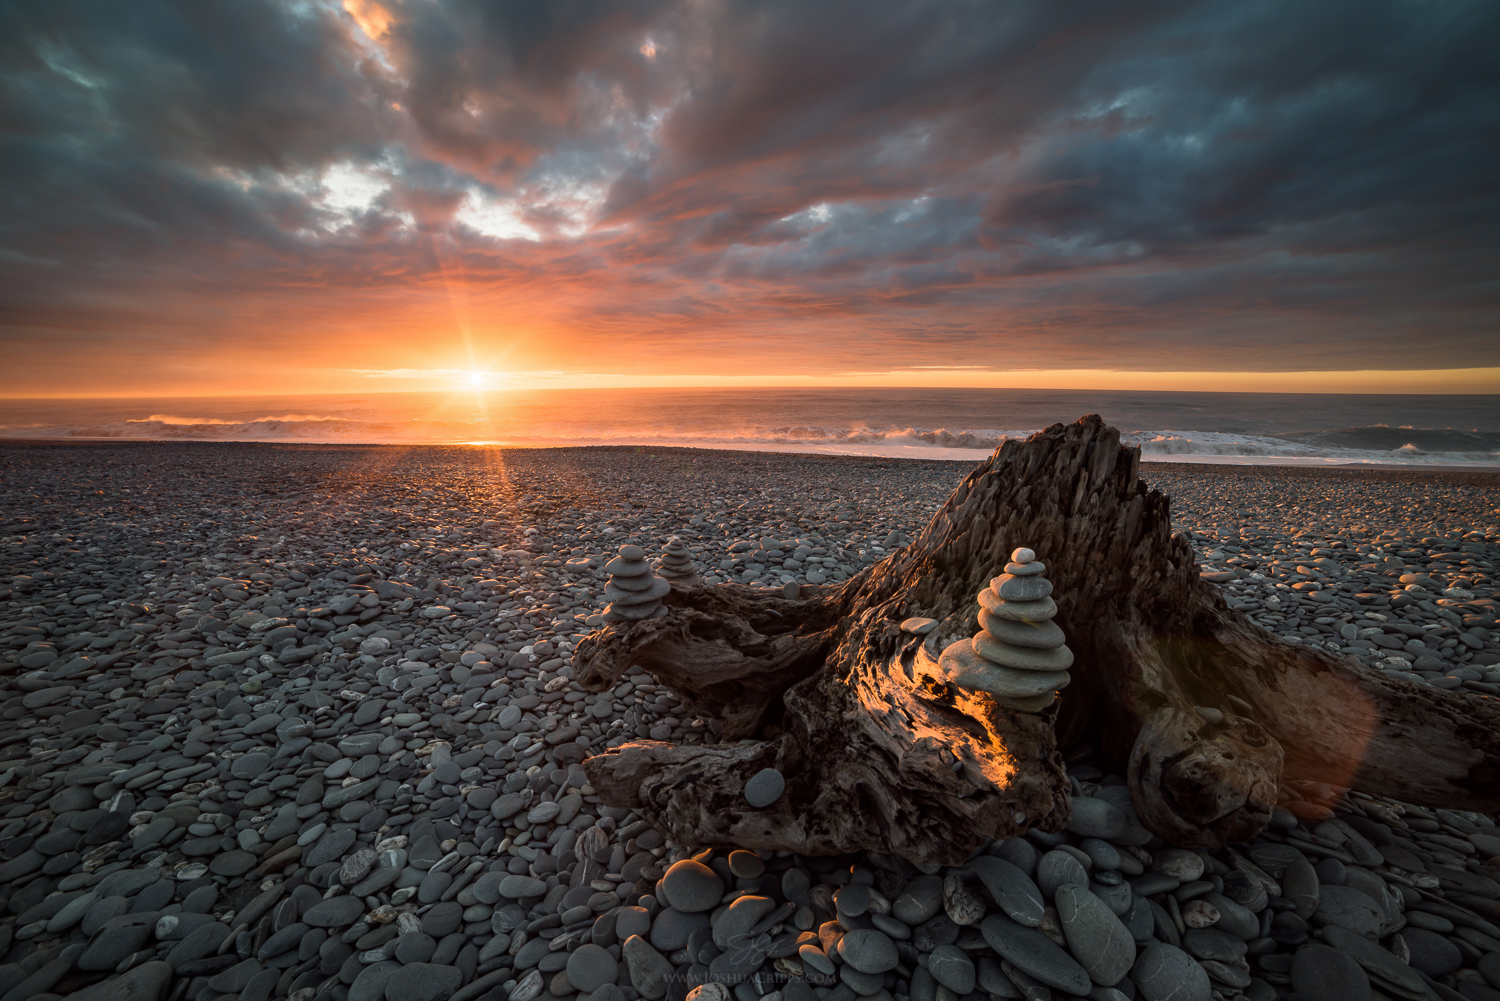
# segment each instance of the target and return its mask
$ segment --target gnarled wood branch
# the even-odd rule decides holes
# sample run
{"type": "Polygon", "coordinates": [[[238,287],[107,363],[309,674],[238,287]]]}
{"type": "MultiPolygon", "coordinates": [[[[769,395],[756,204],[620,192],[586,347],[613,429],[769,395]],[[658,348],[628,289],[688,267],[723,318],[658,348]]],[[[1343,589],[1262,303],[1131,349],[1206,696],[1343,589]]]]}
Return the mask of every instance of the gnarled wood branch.
{"type": "Polygon", "coordinates": [[[1124,771],[1138,817],[1152,831],[1174,844],[1207,846],[1243,841],[1261,829],[1288,778],[1359,789],[1426,805],[1500,809],[1500,700],[1397,682],[1352,660],[1286,643],[1226,606],[1217,588],[1200,580],[1190,545],[1170,534],[1169,499],[1138,479],[1139,450],[1120,446],[1118,432],[1093,415],[1004,445],[965,478],[915,542],[839,586],[819,588],[794,601],[739,585],[672,588],[664,617],[608,628],[582,641],[575,659],[584,686],[601,691],[635,663],[652,672],[696,713],[724,721],[724,743],[703,747],[636,741],[584,762],[606,803],[637,808],[681,843],[829,853],[869,848],[927,862],[958,862],[986,838],[1061,827],[1069,813],[1068,783],[1059,750],[1093,745],[1101,764],[1124,771]],[[1075,656],[1071,684],[1048,711],[1028,714],[940,682],[935,653],[978,629],[976,596],[1020,545],[1036,549],[1056,587],[1057,619],[1075,656]],[[767,808],[755,809],[743,797],[744,782],[766,766],[783,772],[787,791],[767,808]],[[939,620],[925,642],[897,628],[911,615],[939,620]]]}

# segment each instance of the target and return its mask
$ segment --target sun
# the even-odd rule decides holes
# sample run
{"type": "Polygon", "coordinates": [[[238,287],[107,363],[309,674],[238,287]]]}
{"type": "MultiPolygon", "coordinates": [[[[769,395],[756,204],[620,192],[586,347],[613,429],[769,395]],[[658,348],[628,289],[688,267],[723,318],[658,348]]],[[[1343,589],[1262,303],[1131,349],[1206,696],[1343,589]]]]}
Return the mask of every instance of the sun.
{"type": "Polygon", "coordinates": [[[469,376],[469,380],[470,384],[476,387],[482,385],[484,376],[484,374],[478,371],[472,371],[469,376]]]}

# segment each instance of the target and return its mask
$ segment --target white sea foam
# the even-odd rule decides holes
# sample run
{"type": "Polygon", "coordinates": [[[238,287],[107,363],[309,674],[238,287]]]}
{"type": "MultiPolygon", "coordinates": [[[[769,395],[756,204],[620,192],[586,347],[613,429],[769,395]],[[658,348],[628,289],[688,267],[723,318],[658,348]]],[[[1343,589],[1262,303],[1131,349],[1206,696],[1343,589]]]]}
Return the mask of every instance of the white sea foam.
{"type": "MultiPolygon", "coordinates": [[[[291,413],[246,420],[155,414],[148,417],[92,423],[0,425],[0,437],[19,438],[401,444],[496,444],[541,447],[585,445],[681,446],[831,454],[969,460],[982,459],[1007,439],[1027,437],[1037,428],[989,429],[791,425],[734,430],[638,429],[576,426],[565,429],[497,427],[493,421],[470,419],[351,420],[329,415],[291,413]]],[[[1321,465],[1399,464],[1408,466],[1441,465],[1500,467],[1500,449],[1431,449],[1410,441],[1388,448],[1350,447],[1325,440],[1331,436],[1358,439],[1380,431],[1415,439],[1440,432],[1376,427],[1335,432],[1295,432],[1286,437],[1197,430],[1157,430],[1124,432],[1123,442],[1141,447],[1143,461],[1321,465]]],[[[1500,436],[1464,433],[1465,438],[1482,440],[1500,436]]]]}
{"type": "Polygon", "coordinates": [[[584,390],[133,400],[0,400],[0,437],[23,438],[378,444],[498,444],[533,447],[581,445],[678,446],[978,461],[1008,439],[1023,438],[1044,426],[1094,411],[1125,431],[1125,442],[1141,446],[1145,461],[1500,467],[1500,408],[1495,397],[1364,397],[1279,394],[1123,393],[1035,390],[746,389],[742,390],[584,390]]]}

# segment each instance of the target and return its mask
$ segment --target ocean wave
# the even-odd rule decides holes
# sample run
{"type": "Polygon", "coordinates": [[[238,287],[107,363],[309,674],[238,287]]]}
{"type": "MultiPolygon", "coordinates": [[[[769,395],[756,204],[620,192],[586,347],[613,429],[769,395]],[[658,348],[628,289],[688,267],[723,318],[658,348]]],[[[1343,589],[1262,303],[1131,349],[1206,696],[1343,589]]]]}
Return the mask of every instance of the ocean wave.
{"type": "Polygon", "coordinates": [[[165,414],[154,414],[146,418],[128,419],[123,423],[132,424],[156,424],[172,426],[251,426],[270,423],[322,422],[342,420],[336,417],[304,414],[292,414],[256,418],[249,421],[239,421],[216,418],[184,417],[165,414]]]}
{"type": "MultiPolygon", "coordinates": [[[[813,451],[848,454],[928,456],[934,458],[979,458],[1009,439],[1026,437],[1038,429],[967,429],[790,424],[730,429],[639,428],[574,425],[563,427],[500,427],[486,420],[418,419],[399,421],[354,420],[330,415],[290,413],[244,420],[164,414],[97,423],[0,425],[0,438],[378,444],[494,444],[543,447],[577,445],[687,446],[813,451]]],[[[1161,461],[1242,461],[1347,464],[1390,463],[1415,466],[1441,464],[1500,466],[1500,433],[1377,426],[1328,430],[1279,432],[1274,435],[1192,430],[1151,430],[1122,432],[1123,442],[1141,447],[1143,459],[1161,461]]]]}

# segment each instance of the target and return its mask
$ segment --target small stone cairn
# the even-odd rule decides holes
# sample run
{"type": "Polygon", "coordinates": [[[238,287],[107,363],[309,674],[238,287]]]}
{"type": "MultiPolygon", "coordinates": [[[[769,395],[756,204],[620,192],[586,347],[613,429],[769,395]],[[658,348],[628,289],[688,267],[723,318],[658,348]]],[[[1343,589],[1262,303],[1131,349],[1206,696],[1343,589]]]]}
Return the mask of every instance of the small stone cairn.
{"type": "Polygon", "coordinates": [[[1051,595],[1052,585],[1043,575],[1045,568],[1030,548],[1017,548],[1002,574],[978,595],[980,632],[970,639],[956,641],[944,650],[938,662],[949,683],[962,688],[989,693],[1003,704],[1024,711],[1038,712],[1053,704],[1057,691],[1070,683],[1068,669],[1074,660],[1060,628],[1052,622],[1057,610],[1051,595]]]}
{"type": "Polygon", "coordinates": [[[675,581],[690,586],[702,586],[703,582],[692,560],[689,548],[680,538],[673,536],[667,543],[656,570],[658,576],[669,581],[675,581]]]}
{"type": "Polygon", "coordinates": [[[611,575],[603,593],[610,603],[605,609],[603,615],[606,622],[611,623],[637,621],[666,613],[661,600],[671,589],[668,581],[654,574],[642,548],[636,545],[624,545],[619,548],[618,555],[603,568],[611,575]]]}

